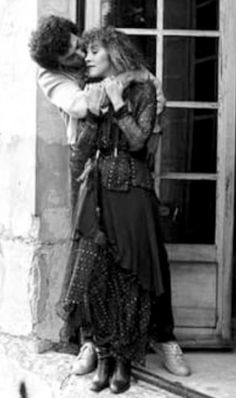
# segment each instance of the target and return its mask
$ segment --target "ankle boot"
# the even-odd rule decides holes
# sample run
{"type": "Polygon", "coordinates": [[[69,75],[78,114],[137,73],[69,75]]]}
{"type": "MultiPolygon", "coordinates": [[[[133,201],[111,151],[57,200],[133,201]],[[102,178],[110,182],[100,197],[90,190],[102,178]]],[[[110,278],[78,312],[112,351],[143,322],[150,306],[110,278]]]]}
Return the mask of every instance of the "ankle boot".
{"type": "Polygon", "coordinates": [[[106,355],[107,356],[98,356],[98,363],[97,368],[94,375],[90,389],[91,390],[97,392],[98,392],[109,386],[109,380],[111,372],[111,360],[110,356],[106,355]]]}
{"type": "Polygon", "coordinates": [[[131,364],[130,361],[126,361],[116,360],[115,369],[112,377],[110,383],[110,388],[111,392],[116,394],[121,393],[129,389],[130,385],[131,368],[131,364]]]}

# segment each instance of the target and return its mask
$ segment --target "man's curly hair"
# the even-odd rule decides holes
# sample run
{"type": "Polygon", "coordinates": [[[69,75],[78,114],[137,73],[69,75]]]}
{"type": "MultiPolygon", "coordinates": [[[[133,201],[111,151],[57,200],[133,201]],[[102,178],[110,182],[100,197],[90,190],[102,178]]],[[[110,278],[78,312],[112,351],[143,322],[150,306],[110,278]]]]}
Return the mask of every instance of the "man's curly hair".
{"type": "Polygon", "coordinates": [[[59,56],[63,56],[68,52],[70,45],[70,33],[77,35],[78,33],[78,29],[76,25],[71,21],[65,18],[53,15],[41,17],[37,30],[33,31],[31,35],[29,43],[30,53],[31,58],[38,64],[43,67],[47,69],[54,70],[58,70],[60,66],[58,59],[59,56]]]}
{"type": "Polygon", "coordinates": [[[128,35],[122,32],[117,30],[112,26],[108,26],[104,28],[95,28],[88,31],[85,31],[82,37],[84,42],[85,51],[86,51],[86,47],[90,44],[98,42],[107,50],[111,62],[117,73],[122,73],[128,71],[136,70],[145,65],[144,59],[142,55],[132,42],[128,35]]]}

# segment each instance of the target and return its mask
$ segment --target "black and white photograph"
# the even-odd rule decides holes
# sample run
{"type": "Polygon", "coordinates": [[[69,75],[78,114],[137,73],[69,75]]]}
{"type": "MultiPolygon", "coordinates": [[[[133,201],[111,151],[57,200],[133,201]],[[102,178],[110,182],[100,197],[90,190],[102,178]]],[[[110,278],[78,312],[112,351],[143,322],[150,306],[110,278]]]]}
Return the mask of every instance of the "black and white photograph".
{"type": "Polygon", "coordinates": [[[5,398],[111,398],[117,395],[126,398],[234,398],[236,389],[236,142],[236,0],[1,0],[0,7],[0,343],[0,397],[5,398]]]}

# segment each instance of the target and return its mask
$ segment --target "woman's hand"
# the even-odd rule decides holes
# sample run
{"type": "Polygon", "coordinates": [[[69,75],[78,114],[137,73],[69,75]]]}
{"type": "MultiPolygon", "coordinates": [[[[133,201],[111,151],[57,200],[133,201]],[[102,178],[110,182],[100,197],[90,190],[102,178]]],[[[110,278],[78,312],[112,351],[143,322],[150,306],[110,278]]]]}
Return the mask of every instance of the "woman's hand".
{"type": "Polygon", "coordinates": [[[89,110],[95,115],[99,115],[100,113],[101,108],[105,101],[106,94],[103,83],[93,83],[91,84],[87,84],[85,88],[86,94],[87,105],[89,110]]]}
{"type": "Polygon", "coordinates": [[[116,111],[121,108],[124,104],[125,103],[122,97],[123,92],[124,88],[122,84],[119,80],[114,77],[110,78],[106,78],[103,83],[104,85],[105,91],[112,104],[115,111],[116,111]]]}

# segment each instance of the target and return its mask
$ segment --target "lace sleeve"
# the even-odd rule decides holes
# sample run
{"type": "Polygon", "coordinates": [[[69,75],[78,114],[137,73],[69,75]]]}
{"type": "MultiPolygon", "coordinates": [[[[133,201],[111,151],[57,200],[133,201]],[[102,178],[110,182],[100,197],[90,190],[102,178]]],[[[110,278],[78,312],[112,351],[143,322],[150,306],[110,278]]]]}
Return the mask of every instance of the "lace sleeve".
{"type": "Polygon", "coordinates": [[[114,114],[116,121],[120,128],[124,133],[129,142],[131,151],[136,151],[141,149],[145,144],[147,140],[153,129],[155,121],[156,113],[156,91],[154,85],[150,82],[142,84],[135,84],[133,89],[130,91],[130,95],[128,99],[131,105],[129,110],[128,102],[114,114]]]}

